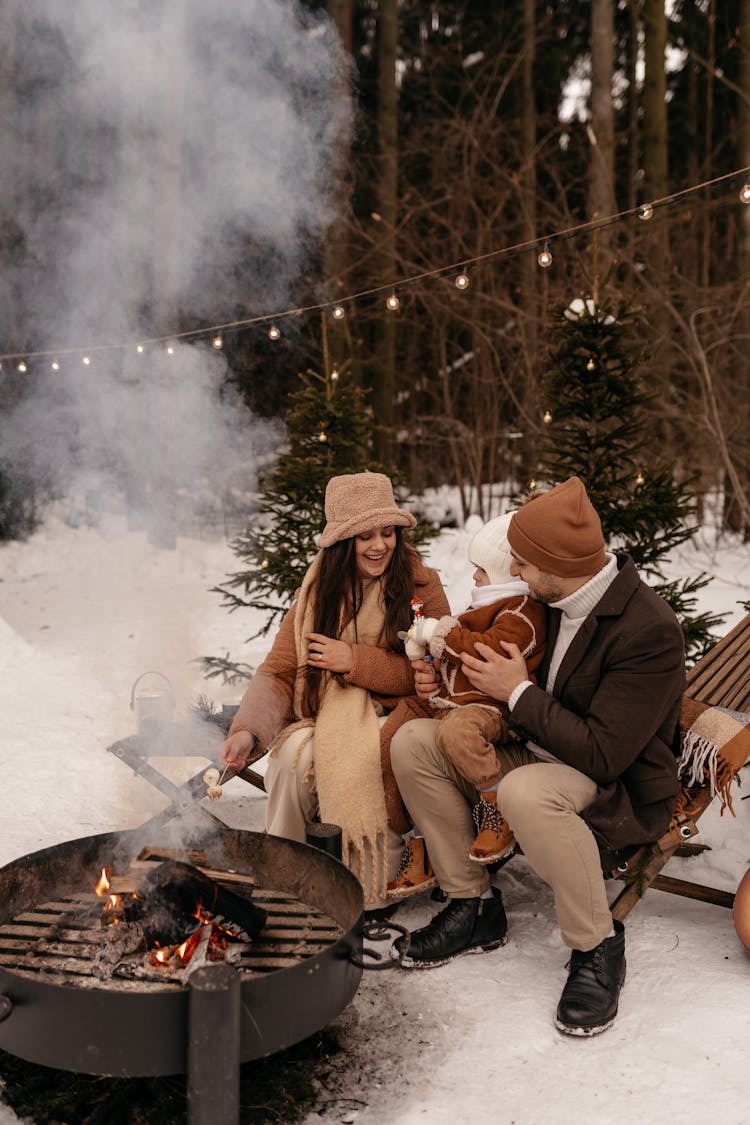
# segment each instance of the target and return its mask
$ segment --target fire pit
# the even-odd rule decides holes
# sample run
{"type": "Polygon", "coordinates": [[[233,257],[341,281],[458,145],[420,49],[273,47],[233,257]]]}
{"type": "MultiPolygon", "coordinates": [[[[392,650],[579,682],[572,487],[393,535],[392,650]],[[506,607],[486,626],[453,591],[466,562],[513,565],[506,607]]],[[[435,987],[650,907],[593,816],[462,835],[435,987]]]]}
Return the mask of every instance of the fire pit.
{"type": "Polygon", "coordinates": [[[186,840],[178,833],[149,827],[73,840],[23,857],[0,869],[0,1048],[29,1061],[55,1068],[106,1076],[150,1076],[192,1072],[197,1043],[210,1041],[213,1029],[224,1044],[238,1041],[238,1060],[244,1062],[282,1050],[317,1031],[341,1011],[356,993],[362,973],[363,895],[358,881],[341,863],[317,848],[257,833],[235,831],[217,825],[186,840]],[[233,964],[208,965],[187,979],[161,978],[157,969],[142,979],[118,968],[101,972],[101,952],[109,928],[92,921],[94,890],[103,868],[112,873],[114,887],[166,859],[191,864],[222,888],[247,898],[266,919],[252,940],[240,940],[233,964]],[[232,1037],[231,1024],[236,1017],[238,1029],[232,1037]]]}

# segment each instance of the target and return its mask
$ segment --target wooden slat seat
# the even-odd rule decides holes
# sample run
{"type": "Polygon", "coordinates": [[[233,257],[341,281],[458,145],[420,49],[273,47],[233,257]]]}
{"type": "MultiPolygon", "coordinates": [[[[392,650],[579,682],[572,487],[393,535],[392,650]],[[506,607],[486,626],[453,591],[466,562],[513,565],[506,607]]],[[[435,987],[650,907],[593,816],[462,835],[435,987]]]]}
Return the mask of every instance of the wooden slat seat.
{"type": "MultiPolygon", "coordinates": [[[[733,905],[734,896],[724,891],[679,879],[661,876],[660,871],[674,854],[688,854],[697,848],[688,842],[698,831],[697,822],[715,798],[707,785],[684,791],[682,806],[664,837],[653,844],[636,849],[622,864],[622,869],[609,871],[610,876],[621,880],[626,884],[612,904],[613,917],[623,920],[649,888],[656,889],[729,907],[733,905]]],[[[723,638],[714,645],[688,673],[686,695],[692,699],[714,706],[750,713],[750,613],[723,638]]]]}

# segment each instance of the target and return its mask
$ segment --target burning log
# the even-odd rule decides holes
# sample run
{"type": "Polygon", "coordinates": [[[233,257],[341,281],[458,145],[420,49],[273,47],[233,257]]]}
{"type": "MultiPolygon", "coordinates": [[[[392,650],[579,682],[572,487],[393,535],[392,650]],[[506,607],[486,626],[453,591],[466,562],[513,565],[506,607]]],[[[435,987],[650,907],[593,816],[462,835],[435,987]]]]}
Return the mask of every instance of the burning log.
{"type": "Polygon", "coordinates": [[[170,922],[181,915],[183,920],[200,918],[204,915],[219,915],[240,927],[250,940],[254,940],[266,924],[267,912],[254,904],[246,897],[221,885],[192,865],[177,860],[165,860],[152,872],[148,873],[141,886],[137,912],[142,923],[148,919],[150,926],[163,927],[167,930],[158,940],[167,944],[175,939],[169,936],[171,929],[170,922]]]}

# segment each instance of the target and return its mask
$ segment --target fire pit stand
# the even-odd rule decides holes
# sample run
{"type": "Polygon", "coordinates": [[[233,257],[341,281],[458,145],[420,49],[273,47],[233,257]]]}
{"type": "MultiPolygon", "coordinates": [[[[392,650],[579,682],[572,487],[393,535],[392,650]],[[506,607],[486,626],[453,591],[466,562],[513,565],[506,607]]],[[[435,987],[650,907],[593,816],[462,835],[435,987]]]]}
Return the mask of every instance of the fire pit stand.
{"type": "Polygon", "coordinates": [[[363,895],[359,882],[343,864],[317,848],[258,833],[231,830],[216,822],[190,830],[179,823],[75,839],[23,857],[0,869],[0,1048],[31,1062],[81,1073],[111,1076],[187,1074],[190,1125],[231,1125],[238,1120],[239,1064],[290,1047],[323,1027],[349,1003],[358,988],[362,973],[363,895]],[[144,849],[151,854],[204,858],[214,880],[235,888],[245,880],[252,884],[252,901],[268,912],[267,924],[236,965],[217,963],[195,970],[188,983],[103,979],[91,975],[90,927],[81,938],[66,920],[93,898],[91,891],[103,867],[123,872],[144,849]]]}

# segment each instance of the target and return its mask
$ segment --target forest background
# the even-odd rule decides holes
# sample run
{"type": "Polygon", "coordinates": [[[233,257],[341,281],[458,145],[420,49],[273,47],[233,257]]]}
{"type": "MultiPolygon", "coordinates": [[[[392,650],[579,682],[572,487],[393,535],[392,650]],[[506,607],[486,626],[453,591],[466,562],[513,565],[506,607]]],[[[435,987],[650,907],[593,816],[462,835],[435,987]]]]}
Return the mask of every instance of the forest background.
{"type": "Polygon", "coordinates": [[[283,424],[302,371],[343,371],[368,393],[374,431],[373,455],[418,493],[429,485],[458,485],[464,511],[489,515],[486,482],[520,491],[535,475],[545,424],[543,381],[551,320],[577,296],[623,300],[640,316],[644,383],[655,394],[648,423],[652,444],[699,497],[715,491],[722,497],[724,526],[746,535],[750,526],[750,382],[748,378],[750,207],[741,203],[750,167],[750,0],[581,0],[423,3],[412,0],[216,3],[209,20],[199,0],[102,6],[85,1],[62,16],[50,0],[0,1],[0,120],[6,159],[0,185],[0,437],[0,502],[6,534],[34,518],[40,501],[64,492],[76,471],[112,476],[132,509],[177,495],[203,473],[206,511],[218,499],[227,511],[251,432],[253,469],[261,471],[283,443],[283,424]],[[211,422],[232,404],[231,440],[208,441],[211,422]],[[188,414],[203,416],[201,442],[178,440],[188,414]],[[213,364],[210,385],[196,396],[193,369],[213,364]],[[178,444],[202,455],[189,465],[175,459],[178,444]],[[164,355],[181,356],[179,380],[164,355]]]}

